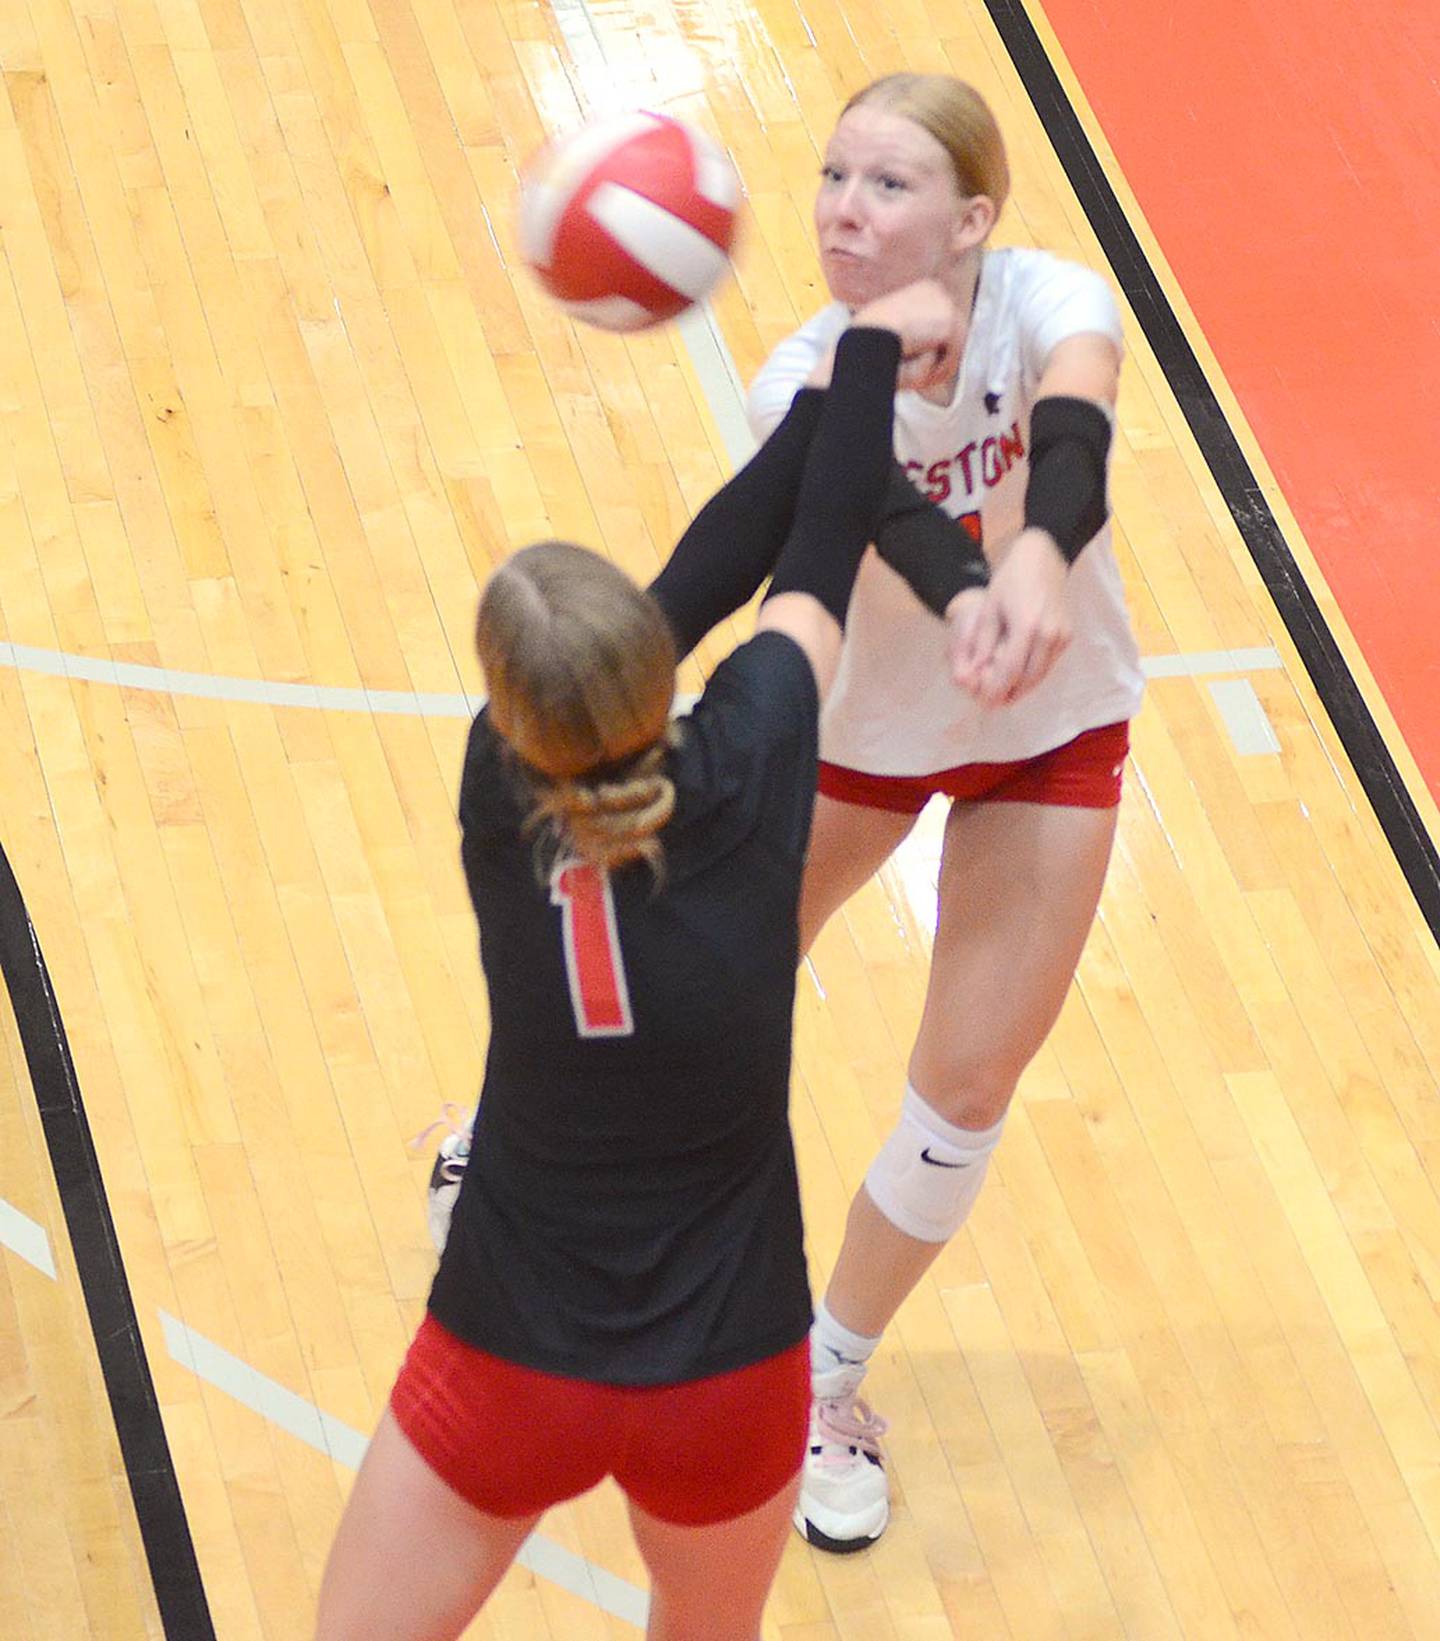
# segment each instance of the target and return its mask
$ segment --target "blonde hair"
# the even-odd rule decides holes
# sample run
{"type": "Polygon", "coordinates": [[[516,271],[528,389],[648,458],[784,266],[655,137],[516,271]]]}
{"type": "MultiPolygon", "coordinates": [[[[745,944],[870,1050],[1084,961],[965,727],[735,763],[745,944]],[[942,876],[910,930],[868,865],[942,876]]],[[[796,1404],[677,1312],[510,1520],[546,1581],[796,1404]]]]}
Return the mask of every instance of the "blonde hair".
{"type": "Polygon", "coordinates": [[[1010,175],[1003,137],[991,109],[979,92],[966,82],[949,75],[901,72],[879,78],[853,95],[842,110],[842,115],[861,105],[907,118],[934,137],[948,153],[962,197],[987,196],[995,204],[997,217],[1009,195],[1010,175]]]}
{"type": "Polygon", "coordinates": [[[674,810],[675,789],[665,770],[666,752],[674,742],[668,716],[674,695],[676,656],[672,632],[659,606],[614,564],[587,549],[551,540],[525,548],[500,567],[486,586],[477,617],[476,644],[486,678],[493,724],[521,760],[535,797],[526,828],[540,831],[536,866],[544,873],[560,858],[571,855],[606,870],[640,859],[659,872],[662,851],[657,835],[674,810]]]}

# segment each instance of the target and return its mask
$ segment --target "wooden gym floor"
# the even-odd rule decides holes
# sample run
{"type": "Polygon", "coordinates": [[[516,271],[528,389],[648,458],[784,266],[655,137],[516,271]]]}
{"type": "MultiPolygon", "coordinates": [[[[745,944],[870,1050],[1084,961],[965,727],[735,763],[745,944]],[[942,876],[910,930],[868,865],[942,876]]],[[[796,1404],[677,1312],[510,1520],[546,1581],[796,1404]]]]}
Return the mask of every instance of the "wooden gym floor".
{"type": "MultiPolygon", "coordinates": [[[[1310,0],[1281,17],[1222,7],[1231,55],[1201,50],[1215,5],[1115,22],[1097,3],[793,0],[636,6],[581,0],[9,0],[0,13],[0,834],[0,951],[15,1012],[0,1006],[0,1636],[303,1637],[346,1485],[422,1307],[432,1266],[421,1207],[428,1160],[406,1141],[476,1086],[487,1026],[452,817],[468,701],[480,688],[467,640],[478,584],[510,549],[544,533],[576,536],[644,574],[743,450],[735,386],[822,296],[806,224],[818,153],[844,92],[894,67],[951,68],[992,98],[1010,140],[1017,187],[999,233],[1107,268],[1126,292],[1129,348],[1113,482],[1122,567],[1151,673],[1105,903],[1062,1021],[1028,1076],[977,1214],[899,1316],[868,1386],[893,1423],[894,1526],[872,1554],[838,1562],[791,1543],[766,1622],[767,1641],[937,1641],[943,1637],[1430,1637],[1440,1632],[1440,984],[1432,784],[1440,770],[1425,686],[1437,670],[1424,425],[1435,149],[1416,100],[1436,68],[1434,21],[1403,16],[1384,56],[1352,0],[1310,0]],[[628,342],[572,330],[515,268],[514,167],[550,129],[636,103],[695,117],[727,144],[749,193],[738,273],[702,320],[628,342]],[[1384,281],[1385,325],[1352,324],[1360,252],[1382,270],[1388,233],[1414,279],[1384,281]],[[1346,445],[1332,417],[1380,372],[1392,417],[1346,445]],[[1320,62],[1338,27],[1356,43],[1343,98],[1320,62]]],[[[800,988],[794,1115],[817,1282],[832,1265],[847,1202],[894,1110],[925,978],[937,816],[825,934],[800,988]]],[[[506,1640],[635,1636],[642,1576],[612,1491],[555,1513],[472,1634],[506,1640]]],[[[745,623],[709,642],[691,688],[745,623]]]]}

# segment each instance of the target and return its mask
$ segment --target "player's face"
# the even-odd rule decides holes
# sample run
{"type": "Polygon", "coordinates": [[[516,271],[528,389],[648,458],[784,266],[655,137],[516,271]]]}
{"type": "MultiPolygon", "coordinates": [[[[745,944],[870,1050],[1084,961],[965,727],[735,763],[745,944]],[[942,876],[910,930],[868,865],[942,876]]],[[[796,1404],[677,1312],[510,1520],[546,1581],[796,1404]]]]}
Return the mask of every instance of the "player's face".
{"type": "Polygon", "coordinates": [[[922,277],[947,278],[963,251],[962,228],[967,201],[961,196],[948,153],[930,133],[907,117],[861,106],[844,113],[827,147],[815,209],[817,237],[825,277],[832,296],[854,308],[922,277]]]}

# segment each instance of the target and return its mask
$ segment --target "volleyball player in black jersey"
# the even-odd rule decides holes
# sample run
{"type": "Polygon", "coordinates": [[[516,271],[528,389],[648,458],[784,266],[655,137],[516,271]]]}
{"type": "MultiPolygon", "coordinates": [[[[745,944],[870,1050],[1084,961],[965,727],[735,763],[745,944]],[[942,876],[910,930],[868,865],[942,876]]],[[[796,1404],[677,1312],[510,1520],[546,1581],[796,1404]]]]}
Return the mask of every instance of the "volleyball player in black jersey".
{"type": "Polygon", "coordinates": [[[666,1641],[753,1641],[786,1535],[808,1426],[810,1302],[787,1106],[799,888],[815,785],[819,699],[835,669],[850,588],[889,479],[895,382],[920,384],[945,365],[959,322],[939,287],[923,283],[870,306],[839,345],[829,391],[806,391],[756,458],[706,505],[647,594],[605,559],[559,542],[524,549],[495,573],[482,598],[476,636],[490,699],[471,732],[461,789],[463,857],[479,927],[493,1027],[469,1167],[423,1322],[358,1477],[325,1574],[317,1633],[322,1639],[456,1637],[492,1590],[545,1509],[613,1474],[627,1495],[635,1536],[653,1580],[649,1636],[666,1641]],[[682,728],[670,724],[676,661],[774,570],[755,636],[720,665],[682,728]]]}

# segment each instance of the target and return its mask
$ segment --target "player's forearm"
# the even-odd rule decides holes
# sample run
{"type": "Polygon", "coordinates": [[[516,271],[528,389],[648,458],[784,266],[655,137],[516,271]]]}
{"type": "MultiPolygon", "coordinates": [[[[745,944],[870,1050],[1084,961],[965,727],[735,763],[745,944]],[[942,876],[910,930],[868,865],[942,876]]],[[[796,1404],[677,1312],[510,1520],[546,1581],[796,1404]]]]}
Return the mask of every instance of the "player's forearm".
{"type": "Polygon", "coordinates": [[[954,598],[963,591],[988,584],[989,568],[982,548],[962,525],[921,494],[898,463],[893,461],[874,541],[879,555],[908,582],[918,598],[935,614],[943,618],[954,598]]]}
{"type": "Polygon", "coordinates": [[[772,571],[791,525],[811,439],[820,418],[823,394],[801,390],[783,420],[748,463],[707,502],[683,534],[670,558],[649,588],[670,621],[681,657],[686,656],[715,624],[747,603],[772,571]]]}
{"type": "Polygon", "coordinates": [[[807,459],[792,529],[776,567],[771,592],[796,591],[812,594],[842,626],[860,558],[871,538],[890,477],[895,381],[900,358],[900,339],[890,329],[863,327],[848,331],[837,346],[834,376],[807,459]]]}

